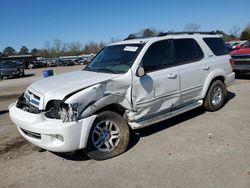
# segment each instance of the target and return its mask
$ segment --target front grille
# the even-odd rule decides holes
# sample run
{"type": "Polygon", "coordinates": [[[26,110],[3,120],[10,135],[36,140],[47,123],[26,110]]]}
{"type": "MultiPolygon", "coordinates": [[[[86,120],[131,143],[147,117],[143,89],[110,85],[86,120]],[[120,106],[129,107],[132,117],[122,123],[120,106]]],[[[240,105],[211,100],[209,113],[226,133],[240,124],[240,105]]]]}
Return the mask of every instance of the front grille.
{"type": "Polygon", "coordinates": [[[27,101],[32,105],[36,107],[39,107],[40,101],[40,97],[31,92],[27,90],[24,95],[24,96],[26,100],[27,101]]]}
{"type": "Polygon", "coordinates": [[[28,136],[36,139],[41,139],[41,134],[32,132],[24,129],[20,128],[23,133],[28,136]]]}
{"type": "Polygon", "coordinates": [[[244,54],[240,55],[232,55],[232,58],[235,59],[250,59],[250,54],[244,54]]]}
{"type": "Polygon", "coordinates": [[[235,61],[234,64],[237,65],[250,65],[250,61],[235,61]]]}
{"type": "Polygon", "coordinates": [[[233,55],[232,57],[234,61],[234,64],[237,65],[250,65],[250,54],[245,54],[247,55],[244,54],[242,55],[233,55]]]}
{"type": "MultiPolygon", "coordinates": [[[[30,98],[29,99],[26,95],[26,98],[24,93],[23,95],[20,96],[17,103],[16,107],[23,110],[23,111],[27,111],[28,112],[37,114],[41,112],[40,111],[38,107],[38,105],[36,105],[36,106],[32,104],[30,98]]],[[[33,102],[34,104],[34,101],[33,102]]]]}

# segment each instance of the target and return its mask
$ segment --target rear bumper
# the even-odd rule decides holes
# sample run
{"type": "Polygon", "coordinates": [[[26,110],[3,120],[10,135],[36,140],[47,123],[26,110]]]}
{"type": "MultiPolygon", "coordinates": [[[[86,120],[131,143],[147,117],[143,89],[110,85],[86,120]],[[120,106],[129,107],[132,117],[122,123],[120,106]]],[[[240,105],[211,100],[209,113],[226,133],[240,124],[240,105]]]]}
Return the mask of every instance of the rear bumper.
{"type": "Polygon", "coordinates": [[[60,120],[48,119],[42,114],[33,114],[22,110],[17,108],[15,104],[11,104],[9,107],[9,111],[10,117],[13,122],[17,127],[21,135],[27,140],[33,144],[37,146],[45,149],[50,151],[59,152],[67,152],[76,150],[81,149],[86,147],[90,130],[93,122],[94,122],[96,116],[92,116],[84,119],[82,119],[77,122],[70,122],[64,123],[60,120]]]}
{"type": "Polygon", "coordinates": [[[235,73],[233,72],[228,75],[227,76],[226,81],[226,85],[227,87],[231,86],[235,79],[235,73]]]}

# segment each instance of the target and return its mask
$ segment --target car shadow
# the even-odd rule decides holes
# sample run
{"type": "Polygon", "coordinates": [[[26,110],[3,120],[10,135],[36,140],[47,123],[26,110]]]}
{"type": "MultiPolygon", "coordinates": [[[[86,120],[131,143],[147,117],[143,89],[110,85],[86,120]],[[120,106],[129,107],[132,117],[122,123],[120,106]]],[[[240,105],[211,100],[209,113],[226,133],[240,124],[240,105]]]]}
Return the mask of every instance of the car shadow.
{"type": "Polygon", "coordinates": [[[18,79],[30,77],[36,75],[34,74],[25,74],[25,75],[21,77],[17,76],[5,77],[4,80],[18,79]]]}
{"type": "MultiPolygon", "coordinates": [[[[203,107],[199,107],[197,108],[189,111],[171,118],[166,120],[146,127],[141,129],[136,130],[132,130],[130,136],[130,142],[128,146],[127,151],[134,147],[139,142],[141,137],[146,137],[169,128],[186,121],[199,116],[205,113],[206,112],[204,108],[203,107]]],[[[83,150],[79,150],[73,153],[52,153],[67,160],[78,161],[86,161],[90,159],[91,158],[87,157],[83,150]]],[[[234,92],[228,91],[225,100],[225,105],[236,96],[234,92]]]]}
{"type": "Polygon", "coordinates": [[[0,115],[3,115],[9,112],[8,110],[0,110],[0,115]]]}
{"type": "Polygon", "coordinates": [[[234,92],[228,91],[227,90],[227,94],[225,98],[225,105],[231,100],[236,97],[236,94],[234,92]]]}
{"type": "Polygon", "coordinates": [[[62,153],[50,152],[53,154],[66,160],[75,161],[86,161],[91,159],[85,154],[85,153],[83,149],[82,150],[78,150],[73,152],[66,153],[62,153]]]}

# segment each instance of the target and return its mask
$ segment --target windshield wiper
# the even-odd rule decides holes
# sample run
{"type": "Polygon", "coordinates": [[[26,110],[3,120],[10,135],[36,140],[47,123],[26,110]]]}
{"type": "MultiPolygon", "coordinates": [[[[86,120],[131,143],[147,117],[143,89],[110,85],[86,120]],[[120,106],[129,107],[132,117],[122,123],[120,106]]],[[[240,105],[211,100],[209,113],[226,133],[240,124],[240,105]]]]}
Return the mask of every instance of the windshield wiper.
{"type": "Polygon", "coordinates": [[[105,67],[95,68],[86,67],[82,70],[91,71],[98,72],[102,71],[109,72],[115,74],[119,74],[119,72],[111,69],[109,69],[105,67]]]}
{"type": "Polygon", "coordinates": [[[94,70],[101,71],[107,71],[114,74],[118,74],[120,72],[110,69],[109,69],[105,67],[100,67],[102,68],[97,68],[94,70]]]}

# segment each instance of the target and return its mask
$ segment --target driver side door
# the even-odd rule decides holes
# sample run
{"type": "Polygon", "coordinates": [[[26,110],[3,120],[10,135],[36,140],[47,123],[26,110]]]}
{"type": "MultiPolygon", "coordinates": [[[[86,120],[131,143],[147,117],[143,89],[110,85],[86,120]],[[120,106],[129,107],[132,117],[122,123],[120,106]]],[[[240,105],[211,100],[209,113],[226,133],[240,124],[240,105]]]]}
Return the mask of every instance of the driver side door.
{"type": "Polygon", "coordinates": [[[140,77],[134,76],[133,82],[132,93],[132,99],[134,107],[136,113],[134,117],[135,121],[139,121],[156,116],[161,113],[167,112],[173,110],[175,106],[180,105],[180,77],[178,73],[178,66],[174,66],[174,58],[172,41],[173,40],[169,39],[156,42],[151,45],[146,52],[141,62],[141,65],[144,69],[146,73],[144,76],[140,77]]]}

